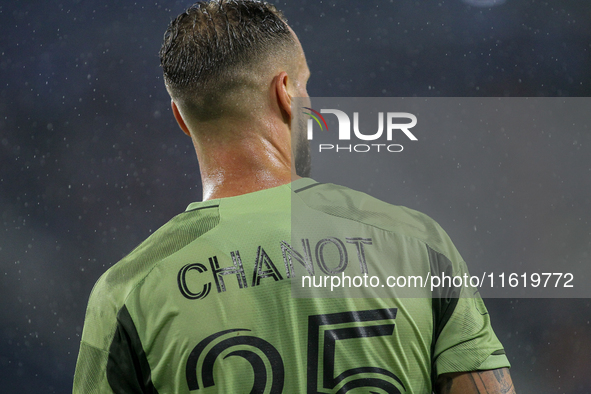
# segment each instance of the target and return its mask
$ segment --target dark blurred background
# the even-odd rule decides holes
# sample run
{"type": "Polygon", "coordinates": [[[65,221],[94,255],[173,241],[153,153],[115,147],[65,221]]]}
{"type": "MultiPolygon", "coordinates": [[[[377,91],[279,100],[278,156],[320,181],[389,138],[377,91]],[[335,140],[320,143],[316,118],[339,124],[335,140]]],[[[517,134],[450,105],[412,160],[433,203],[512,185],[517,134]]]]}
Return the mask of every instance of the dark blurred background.
{"type": "MultiPolygon", "coordinates": [[[[156,229],[201,196],[198,167],[191,143],[174,123],[163,84],[157,55],[165,28],[191,2],[169,1],[57,0],[0,1],[0,211],[0,383],[3,393],[70,392],[87,298],[97,277],[156,229]]],[[[582,0],[452,0],[392,1],[378,0],[284,1],[275,2],[283,10],[304,46],[312,73],[308,89],[310,96],[539,97],[591,97],[591,5],[582,0]]],[[[488,299],[487,303],[495,328],[508,353],[516,386],[520,393],[591,393],[591,307],[589,299],[488,299]]],[[[466,193],[464,179],[448,177],[444,183],[425,175],[433,171],[416,158],[405,170],[405,180],[391,178],[405,192],[398,196],[396,186],[387,200],[426,212],[448,230],[467,262],[481,255],[483,246],[463,238],[475,221],[486,226],[486,213],[450,206],[459,194],[464,204],[478,205],[477,194],[466,193]]],[[[555,202],[578,213],[591,211],[591,160],[589,156],[590,130],[578,132],[569,160],[571,177],[566,183],[555,173],[552,189],[533,192],[534,199],[516,199],[514,212],[549,213],[555,202]]],[[[543,242],[551,251],[555,233],[560,237],[555,246],[567,260],[571,249],[580,263],[589,264],[590,226],[586,216],[573,215],[545,220],[523,220],[521,227],[510,230],[513,243],[523,238],[524,248],[535,249],[537,244],[526,236],[531,228],[548,233],[543,242]]],[[[535,188],[531,176],[554,176],[545,164],[563,160],[548,142],[539,156],[526,131],[512,140],[512,151],[498,157],[512,184],[535,188]]],[[[515,257],[505,248],[507,233],[486,237],[489,247],[510,261],[515,257]]],[[[492,155],[507,142],[500,137],[488,152],[492,155]]],[[[453,148],[471,151],[475,141],[453,148]]],[[[441,157],[454,153],[441,149],[441,157]]]]}

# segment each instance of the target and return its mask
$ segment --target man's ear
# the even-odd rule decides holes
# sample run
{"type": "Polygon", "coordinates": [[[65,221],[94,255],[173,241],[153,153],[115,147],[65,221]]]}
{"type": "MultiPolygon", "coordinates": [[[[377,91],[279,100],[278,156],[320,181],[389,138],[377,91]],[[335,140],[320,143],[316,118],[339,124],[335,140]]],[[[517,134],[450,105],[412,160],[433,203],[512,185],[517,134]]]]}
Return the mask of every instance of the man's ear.
{"type": "Polygon", "coordinates": [[[171,105],[174,116],[176,120],[183,132],[189,136],[191,136],[190,132],[178,108],[178,107],[174,101],[175,100],[171,100],[171,105]]]}
{"type": "Polygon", "coordinates": [[[288,91],[288,77],[287,72],[283,71],[275,77],[275,91],[279,108],[284,116],[286,122],[290,123],[292,116],[292,108],[291,110],[292,97],[288,91]]]}

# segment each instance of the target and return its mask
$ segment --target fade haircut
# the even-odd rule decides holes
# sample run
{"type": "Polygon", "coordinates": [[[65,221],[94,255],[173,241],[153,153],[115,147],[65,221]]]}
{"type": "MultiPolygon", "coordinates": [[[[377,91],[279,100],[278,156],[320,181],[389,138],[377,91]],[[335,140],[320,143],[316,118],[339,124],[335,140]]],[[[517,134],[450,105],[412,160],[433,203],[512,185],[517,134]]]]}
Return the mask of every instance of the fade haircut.
{"type": "Polygon", "coordinates": [[[263,1],[243,0],[212,0],[197,3],[193,5],[171,22],[164,36],[164,41],[159,53],[166,87],[174,101],[188,109],[197,119],[204,120],[214,119],[223,115],[222,104],[227,93],[233,89],[252,84],[252,80],[249,76],[253,70],[253,66],[272,56],[288,56],[295,53],[297,45],[282,13],[272,5],[263,1]]]}

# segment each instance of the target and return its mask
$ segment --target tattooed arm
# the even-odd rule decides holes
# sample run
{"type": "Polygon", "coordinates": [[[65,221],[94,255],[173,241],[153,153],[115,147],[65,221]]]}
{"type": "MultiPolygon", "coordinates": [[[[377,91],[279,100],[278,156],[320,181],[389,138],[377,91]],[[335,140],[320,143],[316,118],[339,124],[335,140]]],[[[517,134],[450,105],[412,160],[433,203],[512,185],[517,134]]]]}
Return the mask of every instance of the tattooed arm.
{"type": "Polygon", "coordinates": [[[445,374],[441,375],[437,381],[435,388],[435,393],[442,394],[515,394],[515,390],[512,381],[508,368],[499,368],[501,369],[445,374]]]}

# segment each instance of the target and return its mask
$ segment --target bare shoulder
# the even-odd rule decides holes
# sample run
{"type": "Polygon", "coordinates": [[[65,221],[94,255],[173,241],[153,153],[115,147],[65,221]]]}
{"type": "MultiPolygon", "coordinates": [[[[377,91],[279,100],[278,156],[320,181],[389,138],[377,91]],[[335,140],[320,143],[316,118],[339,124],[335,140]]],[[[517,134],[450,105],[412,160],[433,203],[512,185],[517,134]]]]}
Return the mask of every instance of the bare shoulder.
{"type": "Polygon", "coordinates": [[[437,381],[435,388],[435,393],[440,394],[456,394],[460,393],[464,394],[478,394],[482,393],[491,394],[515,394],[515,390],[513,384],[508,367],[499,369],[447,374],[441,375],[437,381]]]}

